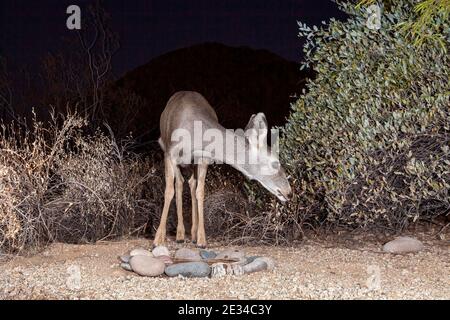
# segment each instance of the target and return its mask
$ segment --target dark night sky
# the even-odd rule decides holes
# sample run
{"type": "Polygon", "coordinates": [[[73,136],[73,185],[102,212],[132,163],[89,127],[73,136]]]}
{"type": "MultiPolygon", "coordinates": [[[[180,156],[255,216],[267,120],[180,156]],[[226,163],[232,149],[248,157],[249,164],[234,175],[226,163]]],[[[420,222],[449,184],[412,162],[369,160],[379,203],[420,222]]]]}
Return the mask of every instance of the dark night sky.
{"type": "MultiPolygon", "coordinates": [[[[297,35],[297,20],[312,24],[319,24],[323,20],[327,21],[331,17],[343,17],[342,13],[338,11],[335,4],[329,0],[201,0],[106,0],[103,5],[112,16],[113,29],[120,35],[121,48],[116,57],[115,64],[116,73],[121,74],[147,62],[157,56],[175,49],[209,41],[213,41],[235,46],[245,45],[255,48],[265,48],[290,60],[299,61],[301,57],[301,43],[297,35]]],[[[47,52],[54,52],[63,49],[62,37],[73,36],[65,25],[67,16],[66,9],[69,4],[77,4],[82,8],[90,1],[43,0],[35,1],[13,0],[0,0],[0,51],[17,66],[36,65],[47,52]]]]}

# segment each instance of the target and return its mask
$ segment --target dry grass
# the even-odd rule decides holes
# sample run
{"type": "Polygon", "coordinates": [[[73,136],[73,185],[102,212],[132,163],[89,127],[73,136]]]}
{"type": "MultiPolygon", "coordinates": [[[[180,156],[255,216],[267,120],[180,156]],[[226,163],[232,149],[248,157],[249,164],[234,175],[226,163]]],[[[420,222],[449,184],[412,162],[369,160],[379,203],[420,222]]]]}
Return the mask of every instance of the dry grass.
{"type": "Polygon", "coordinates": [[[143,232],[145,228],[160,211],[159,206],[161,179],[148,159],[143,159],[130,151],[131,139],[118,143],[112,134],[107,135],[98,130],[88,135],[87,121],[75,114],[63,117],[53,115],[51,121],[45,124],[34,120],[31,127],[26,129],[13,125],[3,125],[0,135],[0,250],[4,252],[19,252],[24,249],[37,248],[50,242],[59,241],[76,243],[94,241],[143,232]]]}

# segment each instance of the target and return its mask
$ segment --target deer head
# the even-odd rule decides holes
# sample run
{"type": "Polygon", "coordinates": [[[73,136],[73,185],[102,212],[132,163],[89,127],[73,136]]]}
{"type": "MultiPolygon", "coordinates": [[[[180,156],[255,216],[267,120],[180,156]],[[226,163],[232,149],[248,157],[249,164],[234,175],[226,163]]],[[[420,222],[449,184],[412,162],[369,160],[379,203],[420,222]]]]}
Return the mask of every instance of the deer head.
{"type": "MultiPolygon", "coordinates": [[[[268,133],[268,126],[266,118],[262,112],[252,116],[248,124],[245,129],[245,136],[248,143],[248,148],[249,162],[245,166],[244,174],[250,179],[258,181],[263,187],[273,194],[280,200],[284,202],[289,200],[290,195],[292,191],[284,170],[280,163],[277,154],[268,145],[267,139],[268,133]]],[[[273,145],[278,145],[273,143],[273,145]]]]}

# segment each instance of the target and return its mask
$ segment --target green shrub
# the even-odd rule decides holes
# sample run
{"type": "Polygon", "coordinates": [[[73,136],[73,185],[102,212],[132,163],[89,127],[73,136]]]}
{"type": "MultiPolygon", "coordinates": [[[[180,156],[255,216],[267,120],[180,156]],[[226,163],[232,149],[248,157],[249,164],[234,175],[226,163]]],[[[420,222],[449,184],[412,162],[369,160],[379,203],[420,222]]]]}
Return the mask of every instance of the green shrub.
{"type": "MultiPolygon", "coordinates": [[[[419,48],[398,28],[398,24],[413,19],[415,2],[410,0],[398,1],[382,14],[381,30],[371,30],[366,25],[366,8],[355,8],[354,4],[344,3],[339,6],[351,16],[345,22],[332,20],[328,26],[310,28],[300,23],[300,35],[307,38],[304,50],[306,57],[305,66],[313,67],[317,74],[315,80],[308,83],[307,90],[293,106],[288,122],[282,129],[281,156],[293,178],[292,182],[296,193],[293,200],[280,210],[278,217],[289,229],[300,220],[320,222],[327,221],[333,224],[354,227],[377,227],[398,232],[414,221],[450,213],[450,121],[449,98],[449,60],[440,43],[431,43],[419,48]]],[[[447,20],[444,29],[448,47],[449,29],[447,20]]]]}

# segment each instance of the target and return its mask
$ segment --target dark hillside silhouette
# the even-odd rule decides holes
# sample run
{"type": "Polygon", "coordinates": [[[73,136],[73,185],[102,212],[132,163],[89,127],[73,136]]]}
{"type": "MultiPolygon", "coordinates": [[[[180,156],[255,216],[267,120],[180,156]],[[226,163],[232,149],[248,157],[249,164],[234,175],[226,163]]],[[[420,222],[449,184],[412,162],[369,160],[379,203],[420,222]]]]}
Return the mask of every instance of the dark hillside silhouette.
{"type": "Polygon", "coordinates": [[[307,74],[299,70],[300,64],[288,61],[266,50],[256,50],[246,47],[230,47],[215,43],[208,43],[181,49],[163,55],[128,73],[114,84],[118,87],[132,92],[145,99],[139,110],[135,110],[136,115],[128,127],[135,137],[153,140],[159,136],[159,117],[171,95],[179,90],[188,90],[197,91],[204,95],[218,113],[219,120],[226,128],[244,128],[252,114],[259,112],[266,113],[270,126],[283,124],[289,112],[291,103],[295,101],[295,95],[300,93],[304,86],[307,74]]]}

